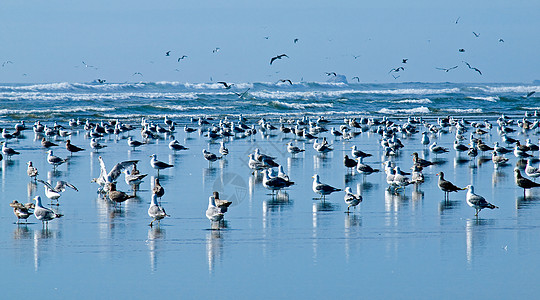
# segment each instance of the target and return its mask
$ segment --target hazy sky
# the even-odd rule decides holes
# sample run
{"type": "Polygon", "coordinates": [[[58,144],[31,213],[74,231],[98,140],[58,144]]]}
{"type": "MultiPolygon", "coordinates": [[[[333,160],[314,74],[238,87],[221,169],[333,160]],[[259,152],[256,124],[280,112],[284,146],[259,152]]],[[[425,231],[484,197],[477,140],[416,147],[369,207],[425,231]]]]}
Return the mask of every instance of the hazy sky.
{"type": "Polygon", "coordinates": [[[494,1],[490,0],[466,1],[401,0],[363,1],[354,0],[340,1],[263,1],[243,0],[218,1],[190,0],[123,1],[105,0],[82,1],[46,0],[1,0],[0,5],[0,60],[4,66],[0,68],[0,82],[86,82],[101,78],[109,82],[152,81],[208,82],[212,77],[214,81],[249,82],[274,81],[281,78],[294,80],[323,81],[327,79],[325,72],[335,72],[349,77],[358,76],[362,82],[395,82],[412,81],[435,82],[529,82],[540,77],[540,17],[540,1],[494,1]],[[388,71],[399,66],[405,67],[396,81],[388,71]],[[271,57],[283,53],[290,56],[269,64],[271,57]],[[466,61],[483,72],[482,76],[461,62],[466,61]],[[457,69],[445,72],[434,67],[452,67],[458,65],[457,69]],[[221,48],[217,54],[211,51],[217,47],[221,48]],[[97,68],[85,67],[81,61],[97,68]],[[408,58],[408,63],[402,64],[402,58],[408,58]],[[164,56],[170,49],[171,57],[164,56]],[[178,62],[182,55],[189,56],[178,62]],[[136,71],[144,74],[132,76],[136,71]]]}

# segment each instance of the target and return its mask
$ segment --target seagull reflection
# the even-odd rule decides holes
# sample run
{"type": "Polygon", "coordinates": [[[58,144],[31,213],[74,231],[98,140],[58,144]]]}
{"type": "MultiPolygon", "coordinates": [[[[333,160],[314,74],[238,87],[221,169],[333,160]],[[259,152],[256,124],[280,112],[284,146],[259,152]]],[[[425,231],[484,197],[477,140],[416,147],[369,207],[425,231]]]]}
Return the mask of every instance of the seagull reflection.
{"type": "Polygon", "coordinates": [[[473,261],[474,257],[479,256],[482,254],[486,240],[486,234],[487,230],[486,226],[493,225],[495,222],[491,219],[480,219],[477,218],[473,219],[468,219],[466,222],[466,258],[468,263],[471,264],[473,261]]]}
{"type": "MultiPolygon", "coordinates": [[[[516,209],[526,209],[530,208],[538,202],[539,198],[532,195],[526,195],[526,199],[524,196],[518,196],[516,199],[516,209]]],[[[525,192],[529,193],[531,191],[529,190],[525,192]]]]}
{"type": "Polygon", "coordinates": [[[470,160],[468,158],[456,157],[454,159],[454,168],[458,168],[457,167],[470,162],[470,160]]]}
{"type": "Polygon", "coordinates": [[[209,273],[213,273],[216,261],[220,261],[223,253],[223,236],[221,231],[216,230],[212,230],[207,233],[206,240],[206,247],[209,273]]]}
{"type": "Polygon", "coordinates": [[[406,195],[402,194],[396,194],[391,192],[386,189],[385,192],[385,211],[389,212],[394,211],[399,211],[401,207],[405,205],[408,201],[409,199],[406,195]]]}
{"type": "MultiPolygon", "coordinates": [[[[34,265],[35,271],[37,271],[40,265],[41,253],[42,248],[50,244],[46,243],[43,245],[41,245],[41,241],[47,239],[56,239],[62,236],[56,231],[52,231],[47,228],[45,228],[41,230],[37,230],[33,231],[34,249],[34,265]]],[[[44,250],[43,252],[45,253],[49,252],[44,250]]]]}
{"type": "MultiPolygon", "coordinates": [[[[344,225],[345,231],[344,229],[345,244],[344,242],[346,260],[349,261],[351,250],[351,240],[354,240],[356,238],[355,233],[358,234],[359,232],[358,227],[362,226],[362,218],[355,214],[345,214],[344,225]]],[[[356,245],[358,244],[353,242],[352,245],[356,245]]]]}
{"type": "Polygon", "coordinates": [[[146,242],[147,246],[148,245],[150,261],[150,267],[152,272],[158,271],[157,270],[157,249],[159,244],[159,240],[161,240],[165,238],[165,229],[163,229],[159,226],[155,226],[157,227],[150,227],[148,231],[148,238],[146,242]]]}
{"type": "Polygon", "coordinates": [[[449,200],[443,200],[440,202],[439,203],[439,212],[441,215],[443,214],[445,210],[451,210],[458,207],[460,205],[460,201],[454,200],[454,201],[447,199],[449,200]]]}
{"type": "Polygon", "coordinates": [[[502,184],[507,183],[508,179],[508,177],[506,173],[501,171],[499,168],[494,168],[492,175],[492,187],[496,187],[498,184],[502,184]]]}
{"type": "Polygon", "coordinates": [[[322,154],[314,155],[313,154],[313,158],[314,170],[318,170],[324,168],[329,168],[331,164],[331,156],[326,154],[327,153],[320,153],[322,154]]]}
{"type": "Polygon", "coordinates": [[[23,226],[17,226],[13,233],[13,239],[28,239],[32,238],[33,234],[33,230],[30,230],[26,224],[20,224],[23,226]]]}
{"type": "Polygon", "coordinates": [[[33,198],[34,196],[34,194],[37,190],[37,184],[33,181],[29,181],[27,185],[27,193],[28,199],[30,202],[33,198]]]}

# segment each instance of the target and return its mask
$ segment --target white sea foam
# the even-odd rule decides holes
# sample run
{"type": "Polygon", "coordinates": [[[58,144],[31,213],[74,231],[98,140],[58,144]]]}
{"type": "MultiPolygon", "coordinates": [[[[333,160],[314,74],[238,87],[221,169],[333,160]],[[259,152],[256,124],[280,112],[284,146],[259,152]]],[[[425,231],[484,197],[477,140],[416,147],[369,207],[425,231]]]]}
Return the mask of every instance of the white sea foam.
{"type": "Polygon", "coordinates": [[[478,113],[482,113],[483,111],[482,109],[478,108],[472,108],[470,109],[444,109],[442,110],[446,111],[459,114],[463,114],[478,113]]]}
{"type": "Polygon", "coordinates": [[[469,96],[466,98],[476,100],[480,100],[492,102],[498,102],[496,101],[500,100],[498,96],[490,96],[486,97],[474,96],[469,96]]]}
{"type": "Polygon", "coordinates": [[[406,99],[397,101],[397,103],[405,103],[422,104],[429,104],[433,103],[430,99],[426,98],[422,99],[406,99]]]}
{"type": "Polygon", "coordinates": [[[270,104],[272,105],[285,107],[290,108],[297,109],[316,108],[314,107],[321,108],[325,107],[328,108],[333,107],[333,103],[288,103],[280,101],[271,101],[270,104]]]}
{"type": "Polygon", "coordinates": [[[408,109],[392,109],[384,108],[378,111],[379,113],[384,114],[425,114],[430,113],[430,111],[428,107],[422,106],[420,107],[408,109]]]}

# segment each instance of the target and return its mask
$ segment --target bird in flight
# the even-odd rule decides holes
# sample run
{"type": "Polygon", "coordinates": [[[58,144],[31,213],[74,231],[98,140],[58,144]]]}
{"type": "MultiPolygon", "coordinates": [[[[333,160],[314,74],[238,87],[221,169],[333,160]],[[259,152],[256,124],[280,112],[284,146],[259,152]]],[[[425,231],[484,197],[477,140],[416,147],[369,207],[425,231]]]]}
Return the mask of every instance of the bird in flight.
{"type": "Polygon", "coordinates": [[[536,91],[532,91],[528,93],[525,97],[526,98],[528,98],[534,94],[535,94],[536,91]]]}
{"type": "Polygon", "coordinates": [[[478,37],[481,35],[473,31],[473,34],[476,36],[474,37],[478,37]]]}
{"type": "Polygon", "coordinates": [[[225,88],[225,89],[229,89],[235,84],[229,84],[226,82],[221,81],[216,83],[223,84],[225,88]]]}
{"type": "Polygon", "coordinates": [[[399,75],[395,76],[393,73],[392,75],[394,79],[397,79],[401,76],[399,75]]]}
{"type": "Polygon", "coordinates": [[[139,72],[135,72],[135,74],[134,72],[132,76],[138,75],[143,76],[143,74],[139,72]]]}
{"type": "Polygon", "coordinates": [[[461,48],[457,51],[461,52],[465,52],[465,49],[461,48]]]}
{"type": "Polygon", "coordinates": [[[90,65],[89,65],[83,61],[82,60],[82,64],[87,68],[96,68],[94,66],[90,65]]]}
{"type": "Polygon", "coordinates": [[[180,57],[179,57],[177,61],[180,62],[180,60],[187,58],[189,56],[183,55],[180,57]]]}
{"type": "Polygon", "coordinates": [[[456,66],[448,68],[444,68],[436,67],[437,70],[444,70],[445,72],[449,72],[451,70],[458,68],[457,64],[456,66]]]}
{"type": "Polygon", "coordinates": [[[287,82],[291,85],[292,85],[292,81],[289,79],[280,79],[279,82],[287,82]]]}
{"type": "Polygon", "coordinates": [[[460,17],[459,17],[455,20],[455,24],[459,24],[458,23],[460,19],[460,17]]]}
{"type": "Polygon", "coordinates": [[[263,37],[267,40],[269,39],[269,36],[267,36],[263,37]]]}
{"type": "Polygon", "coordinates": [[[408,59],[406,58],[404,59],[402,59],[402,63],[404,64],[407,63],[408,59]]]}
{"type": "Polygon", "coordinates": [[[473,67],[467,62],[463,61],[468,67],[468,68],[478,72],[481,76],[482,74],[482,72],[477,68],[473,67]]]}
{"type": "Polygon", "coordinates": [[[358,83],[360,80],[358,76],[356,76],[351,78],[354,80],[355,79],[356,79],[358,83]]]}
{"type": "Polygon", "coordinates": [[[277,59],[282,59],[284,57],[290,58],[285,54],[281,54],[271,58],[270,63],[271,66],[273,62],[277,59]]]}
{"type": "Polygon", "coordinates": [[[353,55],[354,59],[356,59],[362,55],[353,55]]]}
{"type": "Polygon", "coordinates": [[[391,69],[388,73],[395,72],[397,72],[405,70],[404,67],[397,67],[399,68],[395,68],[391,69]]]}
{"type": "Polygon", "coordinates": [[[505,41],[501,38],[497,41],[502,42],[503,42],[505,41]]]}
{"type": "Polygon", "coordinates": [[[219,52],[220,48],[218,47],[217,47],[211,51],[213,52],[211,53],[215,53],[219,52]]]}
{"type": "Polygon", "coordinates": [[[165,56],[170,56],[170,52],[172,51],[166,51],[165,56]]]}
{"type": "Polygon", "coordinates": [[[293,41],[295,44],[299,41],[298,37],[297,39],[296,37],[293,41]]]}
{"type": "Polygon", "coordinates": [[[13,64],[13,62],[11,61],[6,61],[2,63],[2,67],[4,67],[8,64],[13,64]]]}
{"type": "Polygon", "coordinates": [[[324,73],[328,76],[333,75],[333,76],[337,76],[337,73],[335,72],[326,72],[324,73]]]}
{"type": "Polygon", "coordinates": [[[247,90],[242,93],[239,93],[235,92],[236,95],[240,98],[244,98],[250,89],[249,87],[247,90]]]}
{"type": "Polygon", "coordinates": [[[97,79],[96,81],[101,84],[105,83],[107,81],[103,79],[97,79]]]}

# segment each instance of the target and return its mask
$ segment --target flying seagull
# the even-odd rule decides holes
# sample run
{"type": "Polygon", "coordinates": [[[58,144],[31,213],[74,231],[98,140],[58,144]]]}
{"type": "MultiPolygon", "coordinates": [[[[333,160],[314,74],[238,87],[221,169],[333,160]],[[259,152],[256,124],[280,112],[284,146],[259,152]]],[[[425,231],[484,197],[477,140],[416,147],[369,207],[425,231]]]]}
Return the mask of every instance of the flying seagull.
{"type": "Polygon", "coordinates": [[[536,93],[536,91],[532,91],[528,93],[525,97],[525,98],[529,98],[531,96],[536,93]]]}
{"type": "Polygon", "coordinates": [[[404,67],[397,67],[399,68],[394,68],[389,71],[388,73],[395,72],[399,72],[400,70],[404,70],[404,67]]]}
{"type": "Polygon", "coordinates": [[[396,75],[392,74],[393,78],[396,79],[400,77],[400,75],[394,76],[396,75]]]}
{"type": "Polygon", "coordinates": [[[476,36],[474,37],[478,37],[481,35],[473,31],[473,34],[476,36]]]}
{"type": "Polygon", "coordinates": [[[165,56],[170,56],[170,52],[172,51],[167,51],[165,54],[165,56]]]}
{"type": "Polygon", "coordinates": [[[82,64],[87,68],[90,68],[88,67],[93,68],[95,67],[90,65],[89,65],[83,61],[82,60],[82,64]]]}
{"type": "Polygon", "coordinates": [[[353,55],[354,59],[356,59],[362,55],[353,55]]]}
{"type": "Polygon", "coordinates": [[[482,75],[482,72],[477,68],[473,67],[467,62],[463,61],[468,67],[468,68],[476,71],[481,75],[482,75]]]}
{"type": "Polygon", "coordinates": [[[279,82],[287,82],[291,85],[292,85],[292,81],[289,79],[280,79],[279,82]]]}
{"type": "Polygon", "coordinates": [[[133,76],[138,75],[143,76],[143,74],[139,72],[136,72],[131,75],[133,76]]]}
{"type": "Polygon", "coordinates": [[[240,98],[244,98],[250,89],[249,87],[247,90],[242,93],[239,93],[235,92],[236,95],[240,98]]]}
{"type": "Polygon", "coordinates": [[[461,52],[465,52],[465,49],[461,48],[457,51],[461,52]]]}
{"type": "Polygon", "coordinates": [[[354,80],[355,79],[356,79],[358,83],[360,80],[358,76],[356,76],[351,78],[354,80]]]}
{"type": "Polygon", "coordinates": [[[337,73],[335,72],[326,72],[324,73],[328,76],[333,75],[333,76],[337,76],[337,73]]]}
{"type": "Polygon", "coordinates": [[[6,61],[2,63],[2,67],[4,67],[8,64],[13,64],[13,62],[11,61],[6,61]]]}
{"type": "Polygon", "coordinates": [[[181,60],[188,57],[189,56],[183,55],[180,57],[179,57],[177,61],[180,62],[180,60],[181,60]]]}
{"type": "Polygon", "coordinates": [[[407,63],[408,59],[407,58],[403,58],[405,59],[402,59],[402,63],[404,64],[407,63]]]}
{"type": "Polygon", "coordinates": [[[502,42],[503,42],[505,41],[501,38],[497,41],[502,42]]]}
{"type": "Polygon", "coordinates": [[[460,19],[460,17],[458,17],[455,22],[455,24],[459,24],[458,23],[460,19]]]}
{"type": "Polygon", "coordinates": [[[296,37],[293,41],[295,44],[299,41],[298,37],[297,39],[296,37]]]}
{"type": "Polygon", "coordinates": [[[448,68],[444,68],[436,67],[437,70],[442,70],[446,72],[450,72],[448,71],[458,68],[457,64],[456,66],[448,68]]]}
{"type": "Polygon", "coordinates": [[[225,88],[225,89],[229,89],[235,84],[229,84],[225,82],[221,81],[216,83],[223,84],[225,88]]]}
{"type": "Polygon", "coordinates": [[[215,53],[219,52],[220,48],[218,47],[217,47],[211,51],[213,52],[211,53],[215,53]]]}
{"type": "Polygon", "coordinates": [[[271,66],[273,62],[277,59],[282,59],[284,57],[290,58],[285,54],[281,54],[271,58],[270,63],[271,66]]]}

